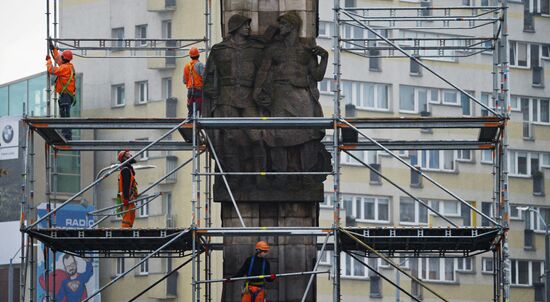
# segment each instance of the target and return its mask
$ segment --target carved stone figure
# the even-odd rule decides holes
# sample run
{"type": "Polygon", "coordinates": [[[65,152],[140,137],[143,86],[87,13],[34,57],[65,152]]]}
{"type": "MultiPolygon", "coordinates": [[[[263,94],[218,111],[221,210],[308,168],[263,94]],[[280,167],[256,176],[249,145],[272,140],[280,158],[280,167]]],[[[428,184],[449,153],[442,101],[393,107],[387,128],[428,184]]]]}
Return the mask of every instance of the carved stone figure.
{"type": "MultiPolygon", "coordinates": [[[[204,89],[206,99],[203,117],[255,117],[259,116],[258,108],[254,102],[252,95],[256,73],[261,62],[261,57],[264,45],[250,37],[250,18],[240,15],[233,15],[228,21],[230,36],[220,43],[214,45],[207,61],[204,89]]],[[[220,129],[214,131],[214,148],[218,153],[222,165],[225,171],[233,172],[252,171],[265,171],[265,153],[259,130],[220,129]]],[[[243,177],[233,176],[228,176],[231,188],[237,188],[241,184],[243,177]]],[[[219,177],[216,182],[217,186],[224,188],[219,177]]]]}
{"type": "MultiPolygon", "coordinates": [[[[260,111],[274,117],[322,117],[323,113],[319,100],[319,93],[317,87],[317,82],[322,80],[327,67],[328,57],[328,52],[319,46],[308,47],[300,41],[298,36],[302,23],[301,17],[292,11],[281,15],[278,19],[279,36],[266,48],[255,85],[254,96],[260,107],[260,111]]],[[[320,142],[325,135],[324,130],[308,129],[279,129],[265,131],[263,138],[268,147],[270,171],[286,172],[330,171],[330,157],[324,147],[320,142]]],[[[300,188],[308,184],[323,182],[325,176],[313,176],[295,177],[281,176],[276,178],[275,186],[295,188],[300,188]]]]}

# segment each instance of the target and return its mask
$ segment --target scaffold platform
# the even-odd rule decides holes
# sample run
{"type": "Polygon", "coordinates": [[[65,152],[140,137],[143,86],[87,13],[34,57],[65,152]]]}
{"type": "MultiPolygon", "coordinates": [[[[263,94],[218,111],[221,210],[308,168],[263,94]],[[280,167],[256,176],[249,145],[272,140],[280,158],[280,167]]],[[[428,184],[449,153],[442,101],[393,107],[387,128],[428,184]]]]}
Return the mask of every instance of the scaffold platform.
{"type": "MultiPolygon", "coordinates": [[[[320,237],[331,235],[336,231],[330,228],[304,228],[267,227],[263,228],[198,228],[193,230],[188,228],[124,229],[111,228],[89,229],[73,229],[45,228],[31,229],[27,231],[29,235],[41,241],[53,250],[87,257],[91,256],[107,258],[128,257],[140,257],[160,248],[176,236],[184,232],[182,236],[156,254],[155,257],[183,257],[186,251],[192,251],[192,237],[194,231],[197,237],[250,236],[311,236],[320,237]]],[[[480,227],[445,228],[413,227],[349,227],[342,229],[357,236],[361,241],[380,252],[391,256],[408,255],[416,257],[463,257],[491,251],[498,240],[501,233],[500,228],[480,227]]],[[[339,231],[340,248],[344,251],[368,251],[345,233],[339,231]]],[[[218,244],[213,244],[207,248],[214,251],[223,247],[218,244]]],[[[326,250],[333,250],[333,244],[329,244],[326,250]]],[[[199,245],[206,247],[206,241],[202,241],[199,245]]]]}

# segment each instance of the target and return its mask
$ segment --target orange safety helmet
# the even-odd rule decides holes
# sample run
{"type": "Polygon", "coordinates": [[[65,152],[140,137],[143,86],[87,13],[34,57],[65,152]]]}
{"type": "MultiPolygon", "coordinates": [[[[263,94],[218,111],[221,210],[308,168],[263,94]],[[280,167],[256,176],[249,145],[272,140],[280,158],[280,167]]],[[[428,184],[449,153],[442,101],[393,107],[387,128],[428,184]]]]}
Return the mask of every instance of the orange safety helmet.
{"type": "Polygon", "coordinates": [[[67,61],[71,61],[73,58],[73,54],[71,50],[64,50],[61,55],[61,57],[67,61]]]}
{"type": "Polygon", "coordinates": [[[119,162],[123,162],[124,160],[124,156],[127,154],[129,154],[129,150],[124,150],[119,152],[117,158],[119,162]]]}
{"type": "Polygon", "coordinates": [[[255,247],[257,251],[258,250],[265,251],[269,251],[270,249],[269,244],[268,246],[267,242],[263,241],[258,241],[260,242],[257,242],[255,247]]]}
{"type": "Polygon", "coordinates": [[[190,47],[192,48],[189,51],[189,56],[191,57],[195,57],[199,56],[199,52],[198,48],[194,47],[190,47]]]}

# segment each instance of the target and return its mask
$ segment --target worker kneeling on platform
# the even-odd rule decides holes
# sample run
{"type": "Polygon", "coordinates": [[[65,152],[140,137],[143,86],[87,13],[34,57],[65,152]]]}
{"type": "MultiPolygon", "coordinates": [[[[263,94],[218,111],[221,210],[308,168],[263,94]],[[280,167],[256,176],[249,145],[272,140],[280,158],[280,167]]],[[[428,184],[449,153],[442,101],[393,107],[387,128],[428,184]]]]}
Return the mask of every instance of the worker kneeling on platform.
{"type": "Polygon", "coordinates": [[[266,278],[253,279],[247,280],[242,295],[242,302],[262,302],[266,301],[265,296],[265,287],[266,281],[272,282],[276,279],[276,275],[270,273],[270,265],[266,257],[269,251],[269,245],[264,241],[260,241],[256,243],[256,250],[255,255],[248,257],[238,272],[234,277],[263,276],[270,275],[266,278]]]}
{"type": "MultiPolygon", "coordinates": [[[[123,215],[122,217],[121,228],[132,228],[135,220],[135,209],[136,207],[133,201],[137,198],[138,194],[137,183],[135,179],[135,172],[132,166],[136,161],[134,158],[127,163],[120,166],[120,172],[118,180],[118,186],[117,203],[122,204],[122,211],[119,212],[123,215]]],[[[132,156],[128,150],[118,152],[118,161],[122,163],[129,159],[132,156]]]]}

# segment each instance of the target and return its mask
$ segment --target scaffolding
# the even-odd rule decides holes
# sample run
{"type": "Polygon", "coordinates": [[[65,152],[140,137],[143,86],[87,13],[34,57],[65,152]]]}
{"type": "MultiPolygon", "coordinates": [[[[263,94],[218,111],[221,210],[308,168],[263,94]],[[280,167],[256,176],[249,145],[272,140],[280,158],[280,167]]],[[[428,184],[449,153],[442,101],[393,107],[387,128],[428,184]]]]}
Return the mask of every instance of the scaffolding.
{"type": "MultiPolygon", "coordinates": [[[[223,244],[213,242],[211,238],[231,236],[312,236],[325,241],[316,245],[321,255],[310,272],[297,273],[311,276],[302,300],[306,299],[315,275],[328,272],[318,270],[320,260],[327,250],[332,250],[331,276],[334,302],[341,301],[340,254],[344,252],[417,302],[417,297],[386,277],[356,256],[379,257],[443,301],[448,301],[421,281],[418,277],[404,271],[390,258],[409,257],[421,258],[468,257],[491,251],[496,264],[493,273],[493,301],[509,301],[510,265],[507,237],[509,220],[506,122],[509,118],[509,75],[507,39],[507,0],[493,0],[493,7],[360,7],[340,7],[340,0],[334,0],[333,58],[334,108],[331,118],[204,118],[194,115],[188,119],[168,118],[52,118],[50,105],[51,93],[48,87],[47,118],[24,118],[28,127],[25,162],[25,196],[21,204],[22,218],[21,222],[22,240],[21,301],[35,301],[36,240],[43,242],[46,276],[52,266],[55,275],[55,261],[49,264],[50,252],[62,252],[81,257],[94,258],[132,257],[141,259],[138,263],[103,286],[84,301],[91,299],[152,257],[166,258],[174,257],[187,259],[129,300],[133,301],[186,265],[192,265],[192,301],[213,301],[211,283],[224,280],[212,279],[212,252],[223,249],[223,244]],[[55,213],[112,174],[120,167],[148,150],[190,151],[191,158],[170,171],[139,194],[140,208],[161,195],[145,193],[188,164],[192,164],[192,224],[185,228],[137,229],[99,228],[99,223],[116,214],[115,206],[88,212],[89,217],[104,217],[85,229],[58,228],[52,220],[55,213]],[[492,114],[484,117],[441,117],[347,118],[341,114],[341,52],[347,52],[371,59],[390,58],[408,58],[492,114]],[[334,221],[330,227],[251,227],[245,225],[226,177],[230,175],[274,175],[326,174],[332,176],[334,221]],[[224,172],[206,130],[227,128],[282,129],[332,129],[332,138],[323,143],[332,155],[333,172],[224,172]],[[444,227],[343,227],[341,220],[340,156],[342,151],[449,224],[444,227]],[[493,150],[493,185],[492,196],[495,215],[491,218],[394,152],[400,150],[493,150]],[[352,154],[353,150],[376,150],[384,152],[490,223],[491,227],[471,227],[459,226],[422,200],[384,175],[371,165],[352,154]],[[53,189],[55,157],[50,154],[60,151],[111,151],[123,149],[138,151],[124,162],[104,169],[93,182],[60,204],[51,206],[57,195],[53,189]],[[421,58],[440,57],[467,57],[489,50],[493,51],[493,107],[488,106],[429,67],[421,58]],[[369,129],[452,129],[477,131],[477,139],[409,140],[375,139],[365,132],[369,129]],[[88,130],[153,129],[165,131],[159,138],[150,141],[124,140],[67,140],[59,133],[63,129],[88,130]],[[212,228],[213,175],[221,176],[243,227],[212,228]],[[35,134],[45,139],[47,214],[39,218],[31,210],[34,205],[34,186],[35,134]],[[491,26],[492,36],[479,37],[462,35],[451,38],[401,38],[389,37],[381,31],[393,29],[455,30],[466,31],[491,26]],[[340,33],[345,26],[352,26],[368,32],[371,36],[361,39],[342,38],[340,33]],[[362,138],[352,143],[342,138],[343,131],[350,131],[362,138]],[[181,133],[180,140],[164,140],[173,133],[181,133]],[[201,275],[201,256],[204,256],[204,274],[201,275]],[[215,164],[220,172],[212,172],[215,164]]],[[[54,14],[54,41],[74,51],[81,57],[92,58],[182,57],[187,46],[203,43],[208,54],[211,38],[211,2],[205,0],[205,38],[195,39],[57,39],[57,15],[54,14]],[[130,55],[112,55],[112,50],[129,52],[130,55]]],[[[46,301],[55,301],[55,296],[46,291],[46,301]]],[[[47,1],[48,34],[50,9],[47,1]]],[[[45,278],[47,289],[50,278],[45,278]]]]}

